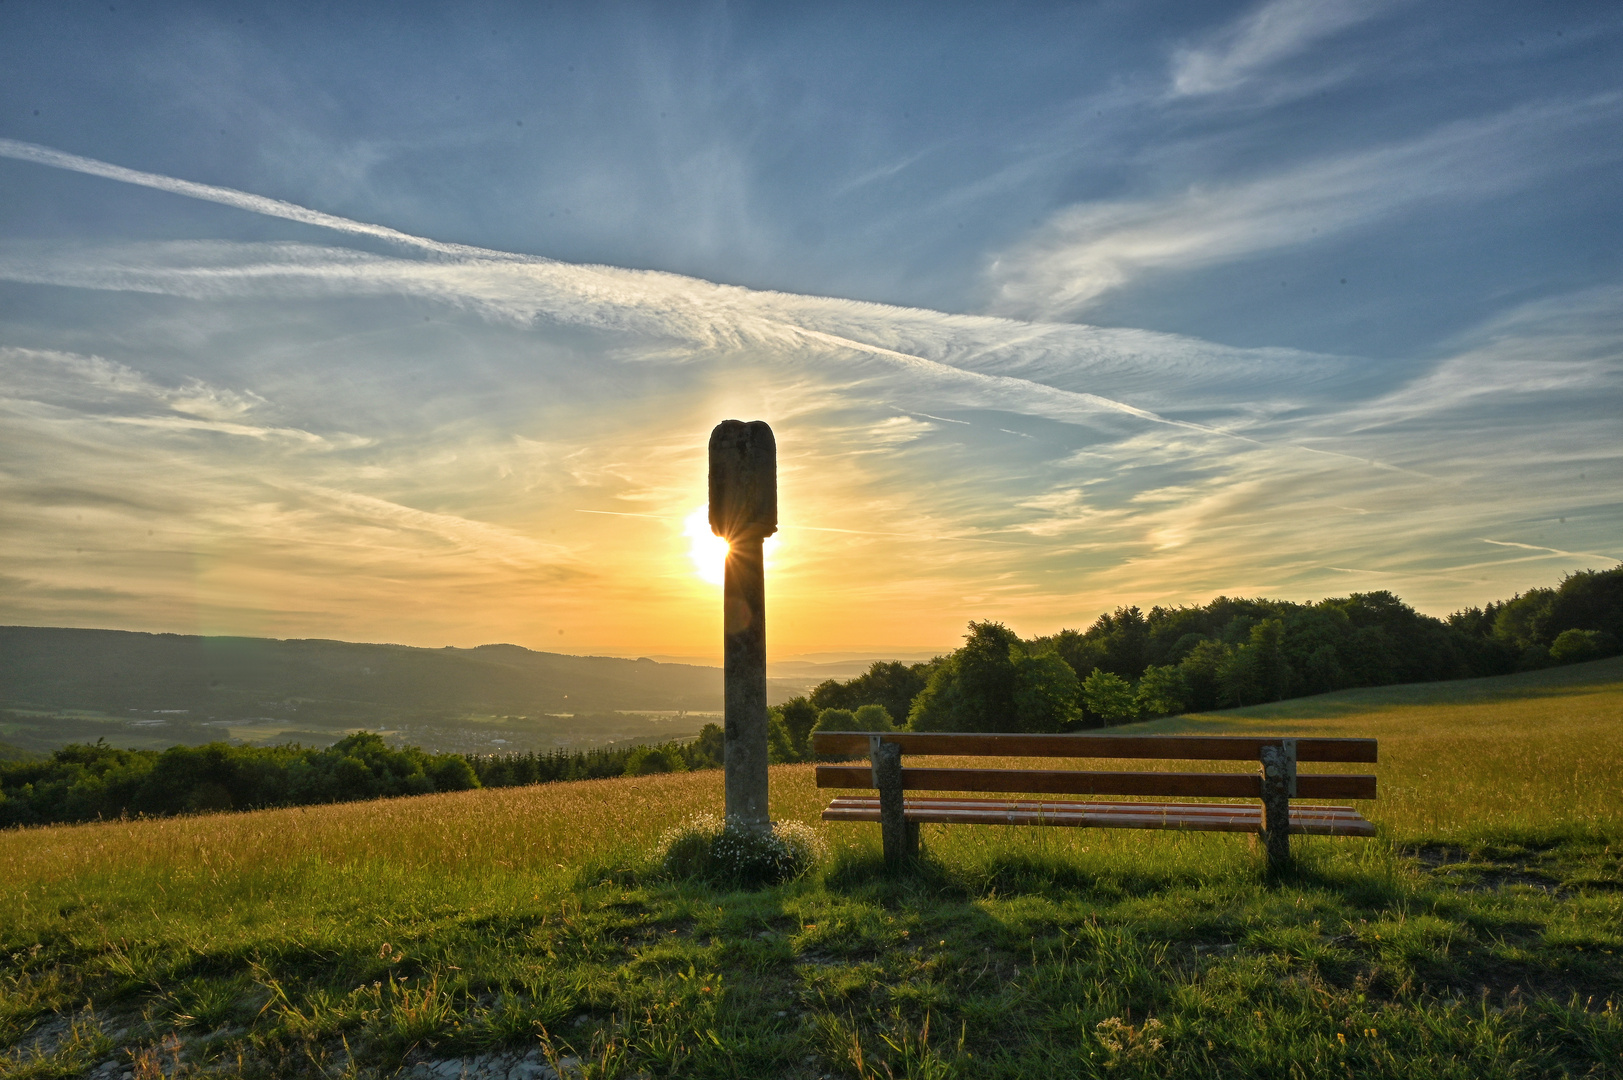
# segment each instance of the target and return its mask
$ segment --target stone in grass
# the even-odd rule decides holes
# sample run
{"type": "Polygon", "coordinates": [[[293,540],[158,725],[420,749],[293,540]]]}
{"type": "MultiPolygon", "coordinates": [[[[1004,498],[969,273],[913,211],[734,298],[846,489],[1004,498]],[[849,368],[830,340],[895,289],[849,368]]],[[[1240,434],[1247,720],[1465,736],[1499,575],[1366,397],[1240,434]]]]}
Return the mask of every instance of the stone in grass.
{"type": "Polygon", "coordinates": [[[487,1054],[470,1057],[419,1062],[401,1074],[409,1080],[568,1080],[579,1075],[580,1060],[572,1056],[562,1057],[557,1061],[563,1072],[563,1077],[545,1060],[538,1049],[525,1054],[487,1054]]]}

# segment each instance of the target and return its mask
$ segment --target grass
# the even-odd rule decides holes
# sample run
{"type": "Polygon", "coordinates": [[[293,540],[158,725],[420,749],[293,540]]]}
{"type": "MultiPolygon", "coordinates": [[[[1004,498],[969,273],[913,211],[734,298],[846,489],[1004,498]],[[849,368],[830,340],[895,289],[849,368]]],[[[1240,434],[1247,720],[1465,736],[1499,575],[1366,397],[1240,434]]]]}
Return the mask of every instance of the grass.
{"type": "MultiPolygon", "coordinates": [[[[1369,735],[1381,739],[1381,800],[1361,807],[1382,831],[1376,840],[1299,839],[1299,871],[1270,882],[1248,837],[1218,834],[926,826],[924,863],[903,876],[882,871],[875,826],[822,825],[834,854],[815,874],[774,890],[735,893],[662,880],[649,859],[655,836],[681,818],[721,806],[719,771],[505,789],[362,804],[25,830],[0,835],[0,1077],[73,1077],[110,1058],[139,1075],[389,1075],[410,1062],[537,1047],[593,1076],[1361,1076],[1450,1077],[1623,1076],[1623,659],[1500,679],[1359,691],[1138,726],[1145,730],[1369,735]]],[[[807,765],[773,769],[773,816],[815,823],[825,802],[807,765]]]]}

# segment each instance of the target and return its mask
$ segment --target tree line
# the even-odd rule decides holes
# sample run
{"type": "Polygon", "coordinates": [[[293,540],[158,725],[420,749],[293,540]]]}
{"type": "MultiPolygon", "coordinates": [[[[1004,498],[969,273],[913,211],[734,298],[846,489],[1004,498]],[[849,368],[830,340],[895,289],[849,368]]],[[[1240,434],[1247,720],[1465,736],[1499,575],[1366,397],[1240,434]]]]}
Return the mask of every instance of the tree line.
{"type": "Polygon", "coordinates": [[[1623,571],[1622,567],[1570,574],[1556,588],[1541,588],[1440,619],[1418,613],[1388,591],[1362,593],[1310,603],[1219,597],[1203,605],[1116,608],[1087,627],[1024,640],[998,621],[971,622],[963,647],[925,663],[877,662],[855,680],[830,680],[773,710],[773,760],[804,760],[813,730],[1065,732],[1186,712],[1250,705],[1349,688],[1497,675],[1617,655],[1623,642],[1623,571]]]}
{"type": "MultiPolygon", "coordinates": [[[[1623,571],[1622,567],[1570,574],[1556,588],[1541,588],[1440,619],[1420,614],[1389,592],[1362,593],[1310,603],[1220,597],[1204,605],[1115,609],[1087,628],[1025,639],[996,621],[971,622],[963,647],[925,663],[877,662],[856,679],[831,681],[769,710],[769,759],[775,763],[808,760],[815,730],[1065,732],[1184,712],[1255,704],[1346,688],[1496,675],[1617,655],[1623,645],[1623,571]]],[[[708,723],[695,740],[544,753],[448,754],[388,745],[377,733],[358,732],[329,747],[176,746],[160,753],[81,744],[61,748],[44,760],[0,762],[0,827],[232,809],[253,809],[722,767],[724,733],[708,723]]]]}
{"type": "Polygon", "coordinates": [[[706,724],[697,738],[682,741],[597,748],[585,751],[515,752],[482,755],[476,754],[465,755],[480,784],[485,787],[504,787],[563,781],[645,775],[720,767],[724,764],[723,732],[717,724],[706,724]]]}
{"type": "Polygon", "coordinates": [[[523,754],[466,755],[392,746],[374,732],[357,732],[329,747],[205,745],[172,747],[164,751],[117,749],[102,742],[64,746],[42,760],[0,761],[0,827],[108,820],[128,816],[167,816],[208,811],[261,809],[539,783],[721,767],[723,734],[713,723],[695,741],[523,754]]]}

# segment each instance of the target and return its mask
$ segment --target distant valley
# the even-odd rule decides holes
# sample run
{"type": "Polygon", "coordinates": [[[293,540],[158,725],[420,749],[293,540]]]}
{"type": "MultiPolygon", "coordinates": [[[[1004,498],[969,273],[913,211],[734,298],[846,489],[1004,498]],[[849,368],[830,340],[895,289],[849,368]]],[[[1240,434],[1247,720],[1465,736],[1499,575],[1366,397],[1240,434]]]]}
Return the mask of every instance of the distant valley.
{"type": "MultiPolygon", "coordinates": [[[[195,636],[106,630],[0,626],[0,742],[35,751],[103,737],[113,745],[151,748],[219,741],[325,743],[359,727],[387,732],[393,739],[431,749],[476,752],[573,748],[634,740],[662,740],[692,736],[721,710],[722,672],[718,667],[538,652],[512,645],[435,649],[326,640],[195,636]]],[[[805,691],[819,679],[791,677],[769,679],[769,700],[773,704],[805,691]]]]}

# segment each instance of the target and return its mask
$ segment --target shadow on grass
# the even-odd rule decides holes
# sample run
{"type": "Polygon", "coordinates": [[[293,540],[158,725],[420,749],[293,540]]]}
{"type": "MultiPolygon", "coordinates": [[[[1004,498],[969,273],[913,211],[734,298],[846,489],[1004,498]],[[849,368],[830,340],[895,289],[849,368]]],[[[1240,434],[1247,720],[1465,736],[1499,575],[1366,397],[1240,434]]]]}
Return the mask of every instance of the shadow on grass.
{"type": "Polygon", "coordinates": [[[1292,890],[1317,892],[1333,896],[1351,908],[1372,912],[1396,908],[1415,896],[1414,884],[1400,876],[1390,862],[1373,866],[1349,866],[1334,860],[1319,859],[1309,855],[1296,857],[1285,867],[1278,869],[1264,869],[1258,877],[1265,888],[1277,891],[1292,890]]]}
{"type": "Polygon", "coordinates": [[[1371,912],[1395,908],[1413,899],[1422,883],[1403,873],[1399,855],[1389,849],[1351,860],[1330,852],[1307,848],[1281,871],[1270,871],[1261,856],[1214,860],[1198,868],[1185,862],[1157,866],[1150,856],[1123,862],[1019,851],[1000,852],[978,860],[944,859],[926,847],[919,857],[900,867],[888,867],[878,851],[843,851],[823,874],[823,886],[832,894],[900,908],[926,901],[1031,897],[1060,902],[1083,901],[1107,906],[1128,901],[1185,896],[1194,890],[1217,888],[1237,894],[1263,895],[1294,890],[1326,894],[1350,908],[1371,912]]]}
{"type": "Polygon", "coordinates": [[[1082,896],[1108,901],[1130,896],[1145,896],[1202,884],[1201,877],[1175,871],[1158,874],[1125,867],[1104,872],[1069,858],[1023,852],[1000,853],[971,863],[941,859],[927,847],[920,856],[899,867],[889,867],[878,852],[842,852],[824,874],[824,884],[830,893],[902,904],[922,894],[934,899],[967,899],[996,895],[1023,895],[1068,898],[1082,896]]]}

